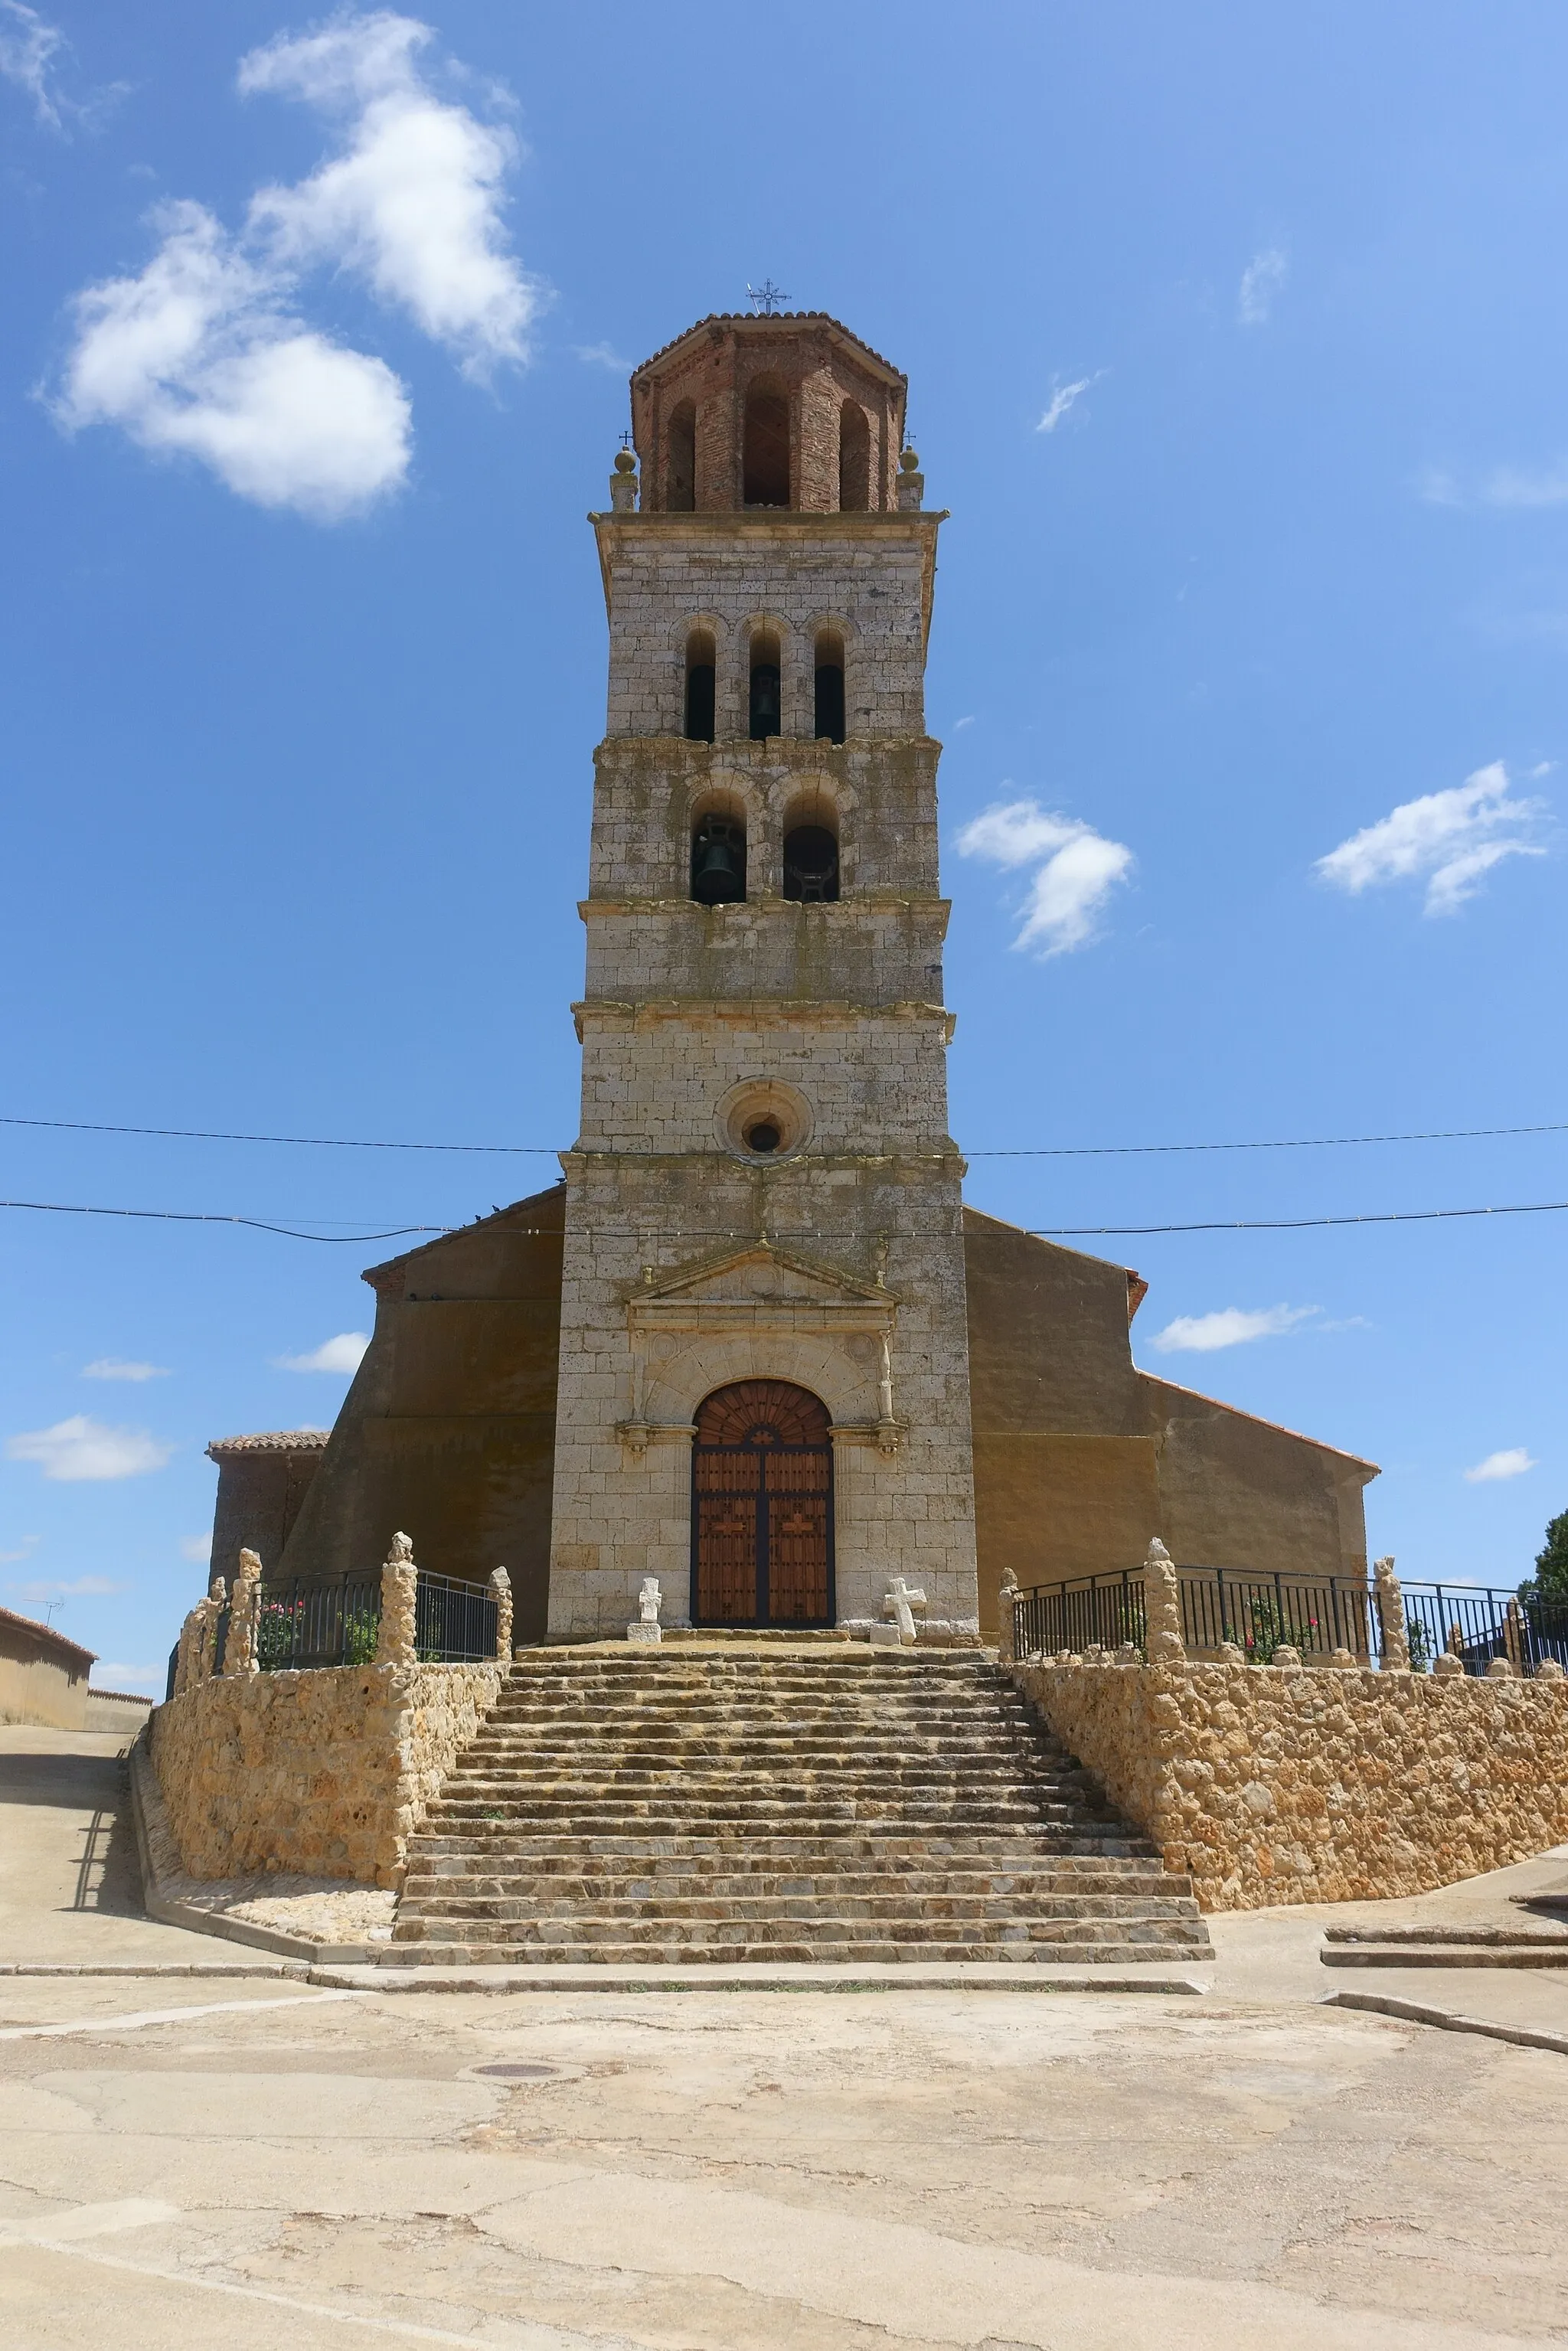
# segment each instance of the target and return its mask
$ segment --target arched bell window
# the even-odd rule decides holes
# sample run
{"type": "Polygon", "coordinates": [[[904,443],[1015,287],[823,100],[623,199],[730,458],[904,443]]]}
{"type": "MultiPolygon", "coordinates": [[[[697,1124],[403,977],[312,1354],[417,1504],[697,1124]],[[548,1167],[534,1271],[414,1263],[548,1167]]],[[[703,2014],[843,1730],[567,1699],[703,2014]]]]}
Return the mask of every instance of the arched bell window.
{"type": "Polygon", "coordinates": [[[835,903],[839,897],[839,854],[836,835],[826,824],[815,822],[795,825],[786,832],[783,844],[783,897],[802,904],[835,903]]]}
{"type": "Polygon", "coordinates": [[[814,681],[815,717],[813,731],[816,737],[841,743],[844,742],[846,713],[844,646],[842,638],[836,631],[820,631],[816,641],[814,681]]]}
{"type": "Polygon", "coordinates": [[[781,649],[778,638],[768,631],[758,631],[752,637],[750,646],[749,690],[749,737],[759,741],[781,734],[781,649]]]}
{"type": "Polygon", "coordinates": [[[746,400],[743,457],[743,504],[747,507],[789,507],[791,503],[790,462],[790,422],[789,402],[782,383],[773,377],[761,377],[751,386],[746,400]]]}
{"type": "Polygon", "coordinates": [[[688,740],[711,743],[715,740],[716,652],[714,638],[709,631],[694,629],[687,640],[685,689],[684,732],[688,740]]]}
{"type": "Polygon", "coordinates": [[[737,810],[715,806],[699,814],[693,829],[690,862],[690,897],[706,907],[743,901],[747,893],[746,830],[744,817],[737,810]]]}
{"type": "Polygon", "coordinates": [[[869,423],[864,411],[854,402],[847,400],[841,405],[840,422],[839,503],[841,510],[861,512],[869,510],[871,481],[869,423]]]}
{"type": "Polygon", "coordinates": [[[679,402],[671,412],[666,429],[667,443],[665,503],[667,511],[695,511],[695,404],[689,399],[679,402]]]}

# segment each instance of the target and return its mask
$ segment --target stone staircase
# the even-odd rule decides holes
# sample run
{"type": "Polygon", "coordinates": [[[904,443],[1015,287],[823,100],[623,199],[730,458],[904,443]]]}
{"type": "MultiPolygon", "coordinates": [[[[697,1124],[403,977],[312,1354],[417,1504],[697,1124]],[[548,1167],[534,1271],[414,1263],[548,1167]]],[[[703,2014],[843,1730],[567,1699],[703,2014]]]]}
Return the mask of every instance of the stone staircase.
{"type": "Polygon", "coordinates": [[[514,1667],[499,1700],[413,1838],[392,1943],[380,1956],[390,1964],[620,1964],[1017,1960],[1061,1965],[1204,1960],[1211,1950],[1186,1880],[1167,1876],[1149,1845],[1094,1800],[1085,1776],[1038,1725],[1008,1676],[984,1655],[957,1652],[879,1653],[838,1646],[809,1655],[747,1648],[544,1651],[514,1667]]]}

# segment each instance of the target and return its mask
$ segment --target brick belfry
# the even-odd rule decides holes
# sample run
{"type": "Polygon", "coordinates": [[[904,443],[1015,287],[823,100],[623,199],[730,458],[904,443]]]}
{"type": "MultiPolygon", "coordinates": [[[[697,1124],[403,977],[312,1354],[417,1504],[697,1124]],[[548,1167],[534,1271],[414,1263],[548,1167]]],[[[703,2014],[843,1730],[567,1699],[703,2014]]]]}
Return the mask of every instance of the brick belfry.
{"type": "Polygon", "coordinates": [[[551,1640],[622,1635],[647,1575],[660,1580],[666,1625],[864,1627],[896,1579],[925,1595],[928,1635],[974,1638],[977,1593],[960,1155],[947,1131],[941,949],[947,918],[937,872],[936,745],[925,733],[923,688],[940,515],[924,513],[918,460],[903,447],[906,380],[828,316],[714,317],[681,335],[632,377],[632,453],[618,457],[611,511],[594,516],[609,620],[608,726],[596,757],[584,999],[575,1009],[583,1056],[580,1133],[568,1154],[549,1609],[551,1640]]]}

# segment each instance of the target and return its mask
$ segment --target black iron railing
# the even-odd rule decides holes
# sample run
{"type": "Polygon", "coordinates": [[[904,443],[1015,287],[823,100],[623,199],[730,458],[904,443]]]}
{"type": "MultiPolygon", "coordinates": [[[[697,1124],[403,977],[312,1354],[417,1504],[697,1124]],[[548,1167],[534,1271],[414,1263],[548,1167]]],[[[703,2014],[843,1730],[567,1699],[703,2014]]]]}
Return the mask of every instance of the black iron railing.
{"type": "Polygon", "coordinates": [[[497,1601],[487,1589],[420,1570],[416,1587],[415,1643],[416,1656],[424,1662],[481,1662],[494,1659],[497,1652],[497,1601]]]}
{"type": "MultiPolygon", "coordinates": [[[[1374,1586],[1362,1576],[1305,1575],[1184,1565],[1177,1570],[1184,1640],[1190,1655],[1211,1657],[1230,1643],[1251,1663],[1267,1664],[1287,1645],[1308,1659],[1343,1650],[1364,1664],[1382,1663],[1383,1625],[1374,1586]]],[[[1403,1585],[1406,1638],[1415,1669],[1427,1670],[1445,1649],[1459,1656],[1468,1673],[1483,1674],[1494,1657],[1505,1657],[1523,1675],[1549,1656],[1568,1667],[1568,1603],[1521,1602],[1514,1593],[1488,1587],[1408,1583],[1403,1585]]],[[[1015,1654],[1020,1656],[1145,1646],[1144,1573],[1134,1571],[1065,1579],[1020,1591],[1015,1604],[1015,1654]]]]}
{"type": "MultiPolygon", "coordinates": [[[[259,1668],[267,1673],[373,1664],[378,1647],[382,1605],[382,1583],[379,1570],[371,1574],[324,1579],[266,1579],[256,1586],[256,1655],[259,1668]]],[[[420,1662],[480,1662],[496,1657],[498,1603],[487,1588],[421,1570],[416,1582],[414,1646],[420,1662]]],[[[213,1671],[222,1672],[232,1613],[226,1607],[216,1620],[213,1671]]],[[[167,1695],[172,1697],[178,1646],[170,1655],[167,1695]]]]}

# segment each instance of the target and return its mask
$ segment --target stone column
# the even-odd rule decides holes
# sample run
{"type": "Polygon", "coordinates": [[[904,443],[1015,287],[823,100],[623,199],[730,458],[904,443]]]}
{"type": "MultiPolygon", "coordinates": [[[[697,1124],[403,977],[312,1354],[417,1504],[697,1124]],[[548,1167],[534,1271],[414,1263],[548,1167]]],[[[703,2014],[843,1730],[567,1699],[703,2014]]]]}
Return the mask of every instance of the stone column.
{"type": "Polygon", "coordinates": [[[496,1652],[498,1660],[509,1663],[511,1659],[513,1618],[513,1601],[508,1573],[505,1566],[499,1566],[490,1574],[489,1584],[497,1606],[496,1652]]]}
{"type": "Polygon", "coordinates": [[[1178,1665],[1187,1661],[1182,1628],[1179,1583],[1176,1568],[1163,1542],[1157,1537],[1151,1541],[1145,1565],[1145,1656],[1151,1666],[1178,1665]]]}
{"type": "Polygon", "coordinates": [[[1410,1671],[1410,1658],[1402,1591],[1395,1572],[1395,1561],[1392,1555],[1378,1559],[1374,1565],[1375,1597],[1382,1629],[1383,1647],[1382,1663],[1385,1670],[1410,1671]]]}
{"type": "Polygon", "coordinates": [[[1019,1589],[1015,1571],[1009,1562],[1003,1566],[998,1593],[998,1653],[1001,1663],[1016,1662],[1016,1619],[1015,1607],[1019,1589]]]}
{"type": "Polygon", "coordinates": [[[256,1650],[256,1624],[258,1585],[262,1576],[262,1564],[257,1554],[251,1550],[241,1550],[238,1569],[232,1586],[229,1625],[225,1646],[224,1677],[253,1675],[260,1670],[256,1650]]]}
{"type": "Polygon", "coordinates": [[[394,1533],[382,1575],[382,1609],[375,1661],[377,1666],[414,1664],[417,1569],[413,1561],[411,1539],[402,1531],[394,1533]]]}

